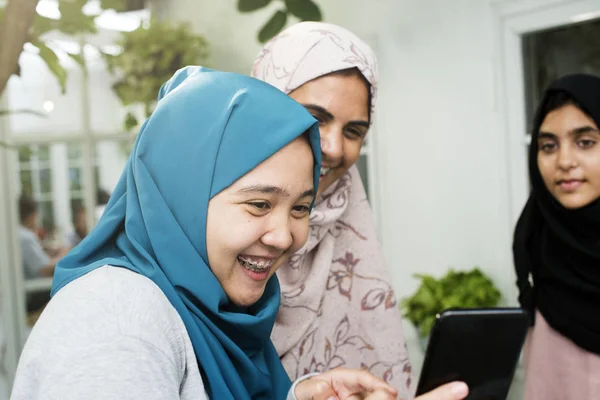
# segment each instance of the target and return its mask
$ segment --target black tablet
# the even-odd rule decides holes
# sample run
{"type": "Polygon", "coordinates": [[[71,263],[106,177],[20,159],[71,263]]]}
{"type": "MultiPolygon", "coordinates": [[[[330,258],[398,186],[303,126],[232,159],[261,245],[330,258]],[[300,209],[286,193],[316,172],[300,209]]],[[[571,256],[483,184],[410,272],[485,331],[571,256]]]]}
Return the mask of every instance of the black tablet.
{"type": "Polygon", "coordinates": [[[527,314],[522,308],[491,308],[489,309],[454,309],[445,311],[438,316],[431,333],[417,390],[417,395],[423,394],[443,384],[458,380],[468,383],[470,391],[467,400],[505,400],[508,393],[527,333],[529,325],[527,314]]]}

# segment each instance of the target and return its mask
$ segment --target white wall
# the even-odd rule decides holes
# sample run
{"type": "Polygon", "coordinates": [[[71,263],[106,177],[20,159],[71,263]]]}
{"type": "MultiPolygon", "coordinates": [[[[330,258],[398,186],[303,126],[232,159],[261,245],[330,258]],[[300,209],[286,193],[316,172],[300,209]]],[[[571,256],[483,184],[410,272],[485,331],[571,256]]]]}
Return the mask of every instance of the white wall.
{"type": "MultiPolygon", "coordinates": [[[[319,0],[326,21],[342,25],[362,36],[376,39],[381,67],[381,86],[377,112],[378,130],[379,168],[385,187],[382,193],[383,237],[386,254],[398,294],[402,296],[410,294],[418,283],[410,277],[415,272],[441,274],[449,267],[468,268],[479,265],[492,276],[511,304],[515,304],[514,278],[510,248],[512,224],[508,210],[507,159],[495,88],[496,76],[495,41],[491,4],[485,0],[355,0],[319,0]]],[[[210,67],[248,73],[260,47],[255,38],[260,27],[279,3],[274,1],[270,10],[243,15],[236,11],[236,0],[157,0],[159,8],[166,10],[165,18],[189,21],[198,32],[206,35],[211,47],[210,67]]]]}

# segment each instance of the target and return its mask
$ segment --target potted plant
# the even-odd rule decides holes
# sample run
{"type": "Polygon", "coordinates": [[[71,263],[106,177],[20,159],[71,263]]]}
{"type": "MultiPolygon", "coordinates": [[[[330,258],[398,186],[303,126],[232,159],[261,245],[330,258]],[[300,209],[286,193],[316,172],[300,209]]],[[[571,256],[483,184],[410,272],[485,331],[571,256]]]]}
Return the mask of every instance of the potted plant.
{"type": "Polygon", "coordinates": [[[436,319],[436,315],[447,309],[454,308],[485,308],[497,306],[501,298],[500,292],[489,278],[482,272],[476,267],[469,271],[457,271],[450,269],[448,273],[437,280],[432,275],[416,274],[415,277],[421,280],[421,284],[413,295],[402,300],[400,306],[405,317],[415,325],[421,338],[421,344],[425,348],[427,339],[436,319]]]}
{"type": "Polygon", "coordinates": [[[173,24],[153,19],[147,26],[143,25],[131,32],[123,32],[121,37],[117,44],[122,50],[119,54],[103,54],[110,71],[119,78],[113,85],[113,89],[123,104],[129,110],[125,119],[125,130],[128,131],[138,126],[138,117],[147,118],[153,110],[157,100],[157,96],[160,88],[177,70],[186,66],[202,64],[206,58],[208,45],[204,37],[196,34],[191,31],[187,24],[173,24]],[[143,110],[140,116],[135,114],[132,107],[141,105],[143,110]]]}

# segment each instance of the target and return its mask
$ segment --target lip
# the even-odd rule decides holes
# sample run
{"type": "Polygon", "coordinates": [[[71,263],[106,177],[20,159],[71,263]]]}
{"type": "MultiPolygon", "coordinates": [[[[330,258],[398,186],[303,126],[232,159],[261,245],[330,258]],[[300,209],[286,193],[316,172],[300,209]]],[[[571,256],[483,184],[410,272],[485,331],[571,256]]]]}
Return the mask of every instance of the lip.
{"type": "Polygon", "coordinates": [[[249,270],[242,265],[236,257],[236,262],[242,271],[251,279],[259,282],[264,281],[269,277],[270,273],[270,271],[272,267],[266,268],[264,271],[260,272],[256,272],[249,270]]]}
{"type": "Polygon", "coordinates": [[[556,183],[562,191],[566,193],[570,193],[574,192],[580,188],[586,180],[572,179],[568,179],[566,180],[560,180],[556,183]]]}

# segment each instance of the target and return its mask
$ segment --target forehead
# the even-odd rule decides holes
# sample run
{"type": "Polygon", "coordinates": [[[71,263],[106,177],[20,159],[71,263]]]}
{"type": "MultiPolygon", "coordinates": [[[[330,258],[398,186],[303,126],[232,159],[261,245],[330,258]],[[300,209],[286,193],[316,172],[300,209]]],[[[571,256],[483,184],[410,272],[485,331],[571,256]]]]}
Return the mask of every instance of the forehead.
{"type": "Polygon", "coordinates": [[[576,106],[572,104],[569,104],[552,111],[548,113],[544,119],[540,128],[540,131],[552,133],[559,135],[565,135],[574,129],[586,126],[590,126],[597,129],[598,127],[593,119],[576,106]]]}
{"type": "Polygon", "coordinates": [[[238,190],[246,186],[253,185],[275,185],[290,190],[290,192],[302,192],[312,188],[313,184],[314,160],[313,153],[308,141],[305,137],[299,137],[285,146],[239,179],[229,187],[233,190],[238,190]]]}

